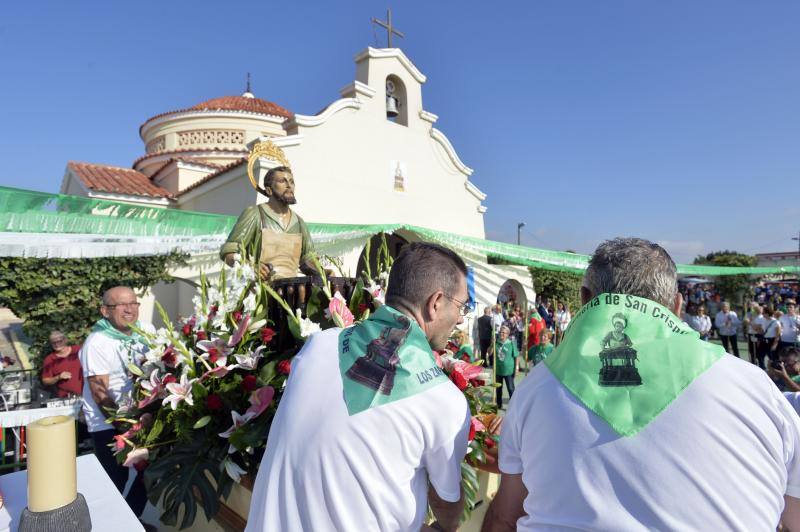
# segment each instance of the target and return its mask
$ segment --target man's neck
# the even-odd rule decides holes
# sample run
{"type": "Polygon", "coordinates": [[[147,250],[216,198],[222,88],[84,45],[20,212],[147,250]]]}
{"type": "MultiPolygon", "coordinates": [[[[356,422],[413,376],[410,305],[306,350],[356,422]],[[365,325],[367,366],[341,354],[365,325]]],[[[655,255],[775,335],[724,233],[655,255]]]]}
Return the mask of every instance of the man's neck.
{"type": "Polygon", "coordinates": [[[128,326],[124,328],[120,328],[120,327],[113,323],[109,321],[109,323],[111,323],[112,327],[123,334],[130,336],[132,333],[132,329],[128,326]]]}

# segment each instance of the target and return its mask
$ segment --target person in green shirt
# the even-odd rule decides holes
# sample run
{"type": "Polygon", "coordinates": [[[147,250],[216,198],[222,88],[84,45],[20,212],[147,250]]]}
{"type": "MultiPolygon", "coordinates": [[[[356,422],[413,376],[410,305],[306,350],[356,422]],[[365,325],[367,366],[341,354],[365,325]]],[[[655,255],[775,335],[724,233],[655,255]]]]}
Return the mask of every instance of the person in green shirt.
{"type": "Polygon", "coordinates": [[[514,342],[510,339],[510,330],[507,326],[502,326],[496,339],[493,351],[496,356],[496,382],[500,384],[496,389],[496,400],[498,408],[502,408],[502,400],[503,382],[508,391],[509,398],[513,395],[514,389],[514,379],[517,367],[517,358],[519,354],[517,347],[514,342]]]}
{"type": "Polygon", "coordinates": [[[457,331],[454,337],[454,339],[459,346],[459,350],[454,354],[454,358],[458,360],[462,360],[473,364],[476,360],[474,353],[473,348],[469,343],[469,335],[463,331],[457,331]]]}
{"type": "Polygon", "coordinates": [[[277,279],[297,276],[298,267],[305,274],[310,275],[316,272],[311,260],[314,254],[313,244],[306,225],[302,218],[289,208],[297,202],[294,193],[294,179],[290,168],[286,166],[279,166],[268,171],[264,179],[263,189],[258,189],[269,198],[269,202],[247,207],[240,215],[226,242],[220,250],[220,258],[229,265],[233,264],[234,256],[243,248],[258,258],[260,276],[265,279],[277,279]]]}
{"type": "Polygon", "coordinates": [[[552,333],[546,329],[541,332],[539,345],[535,347],[535,352],[533,362],[534,365],[544,361],[552,352],[554,348],[553,344],[551,343],[552,337],[552,333]]]}

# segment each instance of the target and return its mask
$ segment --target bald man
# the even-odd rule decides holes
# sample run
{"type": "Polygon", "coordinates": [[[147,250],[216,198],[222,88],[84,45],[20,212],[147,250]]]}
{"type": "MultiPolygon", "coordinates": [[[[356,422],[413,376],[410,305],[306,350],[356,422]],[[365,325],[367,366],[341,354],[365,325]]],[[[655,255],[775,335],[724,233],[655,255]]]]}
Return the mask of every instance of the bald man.
{"type": "MultiPolygon", "coordinates": [[[[113,426],[105,421],[110,412],[115,412],[119,404],[132,394],[133,380],[127,368],[135,355],[148,351],[143,338],[130,329],[132,325],[148,332],[156,332],[152,325],[138,321],[140,304],[131,288],[117,285],[104,293],[100,310],[102,318],[96,323],[81,349],[79,355],[84,377],[83,396],[83,409],[88,429],[93,439],[96,456],[121,494],[128,479],[128,469],[118,464],[109,446],[117,432],[113,426]]],[[[129,505],[138,517],[142,514],[147,501],[142,474],[139,472],[126,498],[129,505]]]]}

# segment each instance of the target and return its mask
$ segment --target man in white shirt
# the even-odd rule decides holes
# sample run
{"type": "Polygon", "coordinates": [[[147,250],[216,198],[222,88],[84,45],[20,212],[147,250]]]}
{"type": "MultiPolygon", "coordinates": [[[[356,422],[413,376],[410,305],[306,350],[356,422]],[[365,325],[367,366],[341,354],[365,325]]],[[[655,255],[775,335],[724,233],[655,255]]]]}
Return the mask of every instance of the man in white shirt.
{"type": "MultiPolygon", "coordinates": [[[[152,325],[138,322],[139,303],[133,290],[123,285],[108,289],[103,295],[101,313],[103,318],[97,322],[81,348],[79,355],[84,376],[83,397],[83,411],[88,430],[93,440],[97,458],[121,494],[128,480],[129,469],[118,464],[109,447],[118,431],[104,420],[123,402],[130,398],[133,382],[128,367],[134,356],[147,350],[142,338],[130,328],[135,324],[139,329],[154,332],[152,325]]],[[[135,514],[141,516],[147,501],[142,472],[139,472],[125,499],[135,514]]]]}
{"type": "Polygon", "coordinates": [[[492,324],[494,329],[495,335],[498,335],[500,328],[504,325],[505,319],[503,316],[502,309],[501,305],[497,304],[493,307],[492,324]]]}
{"type": "Polygon", "coordinates": [[[454,252],[432,243],[414,243],[407,246],[393,263],[384,304],[369,319],[346,329],[331,329],[312,335],[294,359],[284,395],[270,429],[267,447],[254,485],[247,528],[248,532],[299,531],[420,531],[429,503],[440,530],[456,530],[463,507],[460,466],[467,449],[470,418],[466,399],[438,367],[430,349],[442,349],[467,308],[466,266],[454,252]]]}
{"type": "Polygon", "coordinates": [[[786,303],[786,307],[787,311],[784,315],[780,317],[781,333],[779,350],[785,347],[792,347],[796,345],[798,340],[798,331],[800,328],[800,318],[796,311],[796,304],[794,300],[788,299],[786,303]]]}
{"type": "Polygon", "coordinates": [[[715,324],[718,330],[723,347],[728,352],[739,358],[739,352],[737,336],[738,327],[740,323],[736,312],[732,311],[729,302],[723,302],[721,311],[717,313],[715,320],[715,324]]]}
{"type": "Polygon", "coordinates": [[[502,483],[484,521],[483,532],[521,530],[775,530],[780,520],[790,529],[800,528],[800,418],[762,370],[727,354],[717,345],[703,341],[675,315],[681,308],[675,263],[660,246],[640,239],[617,239],[600,244],[589,264],[580,293],[584,306],[574,317],[562,344],[519,385],[503,423],[499,460],[502,483]]]}

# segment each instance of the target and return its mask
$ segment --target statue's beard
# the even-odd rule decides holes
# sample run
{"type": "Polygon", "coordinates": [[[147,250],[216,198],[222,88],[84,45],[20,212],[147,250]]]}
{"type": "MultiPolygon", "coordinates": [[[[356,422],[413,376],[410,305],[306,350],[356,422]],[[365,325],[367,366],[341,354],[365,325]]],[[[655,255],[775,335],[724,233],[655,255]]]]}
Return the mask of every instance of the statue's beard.
{"type": "Polygon", "coordinates": [[[281,195],[277,195],[276,198],[287,205],[292,205],[297,203],[296,198],[293,192],[286,192],[281,195]]]}

